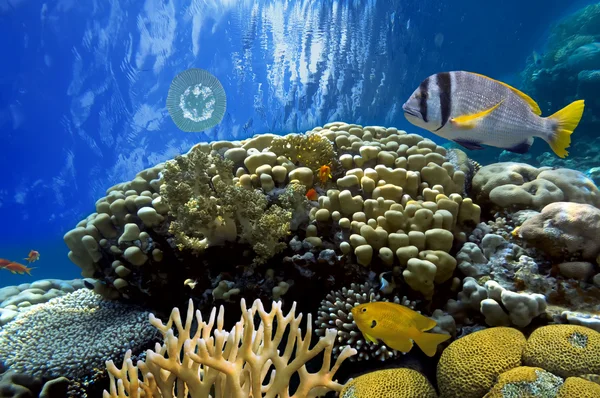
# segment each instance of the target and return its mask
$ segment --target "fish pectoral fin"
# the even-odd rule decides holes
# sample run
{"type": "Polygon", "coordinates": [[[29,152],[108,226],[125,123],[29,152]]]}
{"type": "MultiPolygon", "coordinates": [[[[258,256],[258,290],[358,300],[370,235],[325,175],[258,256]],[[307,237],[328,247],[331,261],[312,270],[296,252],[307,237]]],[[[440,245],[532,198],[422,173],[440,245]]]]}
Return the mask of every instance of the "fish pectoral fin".
{"type": "Polygon", "coordinates": [[[472,150],[482,150],[484,149],[479,143],[472,141],[460,139],[453,140],[453,141],[467,149],[472,150]]]}
{"type": "Polygon", "coordinates": [[[377,339],[370,335],[369,334],[363,333],[364,336],[367,341],[377,344],[379,344],[379,341],[377,339]]]}
{"type": "Polygon", "coordinates": [[[468,115],[462,115],[451,119],[450,122],[456,127],[462,129],[472,129],[476,127],[480,120],[481,120],[490,114],[500,106],[504,101],[504,99],[498,103],[490,108],[474,114],[468,115]]]}
{"type": "Polygon", "coordinates": [[[493,81],[511,90],[515,94],[528,104],[533,113],[539,116],[542,112],[538,104],[530,97],[526,94],[519,90],[505,83],[491,78],[487,76],[475,73],[475,74],[479,76],[493,81]]]}
{"type": "Polygon", "coordinates": [[[409,352],[412,348],[413,344],[412,340],[407,337],[400,336],[396,338],[384,340],[385,345],[391,348],[401,352],[405,353],[409,352]]]}
{"type": "Polygon", "coordinates": [[[526,140],[510,148],[506,148],[508,151],[519,154],[523,154],[528,152],[530,148],[533,143],[533,137],[531,137],[526,140]]]}
{"type": "Polygon", "coordinates": [[[451,338],[451,336],[446,334],[436,333],[420,333],[413,338],[415,342],[427,356],[432,357],[436,354],[437,350],[437,346],[441,343],[451,338]]]}

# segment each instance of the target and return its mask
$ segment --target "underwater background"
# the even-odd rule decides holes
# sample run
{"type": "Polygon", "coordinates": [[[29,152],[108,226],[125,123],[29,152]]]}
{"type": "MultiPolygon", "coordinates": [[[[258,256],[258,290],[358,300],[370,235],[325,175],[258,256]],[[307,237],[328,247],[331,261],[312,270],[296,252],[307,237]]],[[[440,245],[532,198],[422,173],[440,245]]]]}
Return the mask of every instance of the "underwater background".
{"type": "MultiPolygon", "coordinates": [[[[464,0],[454,4],[434,1],[248,1],[226,0],[202,1],[119,1],[101,2],[0,0],[0,47],[4,60],[0,65],[0,167],[7,172],[0,185],[0,218],[7,227],[0,230],[0,258],[22,258],[33,248],[44,255],[35,276],[61,278],[77,277],[79,271],[68,262],[61,236],[93,208],[94,202],[112,185],[132,178],[138,171],[187,151],[195,143],[208,140],[241,139],[260,133],[302,132],[334,120],[409,128],[400,106],[427,75],[446,70],[471,70],[520,86],[519,74],[534,50],[541,52],[552,23],[589,2],[533,1],[490,2],[483,7],[479,1],[464,0]],[[165,104],[169,84],[176,74],[190,67],[206,68],[220,80],[227,94],[228,108],[222,123],[206,132],[184,134],[171,122],[165,104]]],[[[23,277],[2,273],[0,286],[21,283],[23,277]]],[[[418,132],[438,142],[444,141],[427,132],[418,132]]],[[[484,156],[500,154],[490,147],[484,156]]]]}
{"type": "Polygon", "coordinates": [[[502,2],[410,0],[169,0],[53,1],[0,0],[0,168],[0,377],[0,398],[127,397],[229,398],[258,397],[425,398],[600,397],[600,1],[531,0],[502,2]]]}

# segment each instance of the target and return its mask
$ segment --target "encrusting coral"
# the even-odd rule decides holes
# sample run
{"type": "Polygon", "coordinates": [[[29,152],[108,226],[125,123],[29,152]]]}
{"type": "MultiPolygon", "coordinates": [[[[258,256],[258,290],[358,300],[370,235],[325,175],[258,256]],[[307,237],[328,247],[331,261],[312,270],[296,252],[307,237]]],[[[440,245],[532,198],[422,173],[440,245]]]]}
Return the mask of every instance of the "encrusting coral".
{"type": "Polygon", "coordinates": [[[357,353],[347,346],[340,354],[332,368],[331,359],[335,330],[330,330],[311,348],[312,327],[311,315],[307,315],[307,330],[303,337],[300,327],[303,314],[295,315],[295,302],[287,315],[283,313],[280,302],[273,302],[271,310],[267,313],[260,300],[256,300],[250,308],[246,307],[245,299],[241,299],[242,317],[229,332],[223,329],[224,319],[224,308],[213,308],[208,321],[204,321],[199,310],[195,310],[190,300],[184,325],[178,309],[174,308],[166,325],[152,315],[149,320],[163,335],[164,343],[147,352],[145,361],[139,361],[135,367],[128,353],[120,370],[111,360],[106,363],[110,378],[110,392],[104,391],[104,397],[154,397],[229,398],[290,396],[290,380],[295,374],[299,379],[299,383],[292,396],[297,398],[318,396],[332,390],[340,391],[343,387],[332,379],[344,360],[357,353]],[[321,369],[315,373],[309,373],[305,364],[322,352],[324,353],[321,369]],[[256,314],[261,320],[257,329],[254,323],[256,314]],[[197,328],[193,330],[194,314],[197,328]],[[171,327],[177,328],[177,336],[171,327]]]}

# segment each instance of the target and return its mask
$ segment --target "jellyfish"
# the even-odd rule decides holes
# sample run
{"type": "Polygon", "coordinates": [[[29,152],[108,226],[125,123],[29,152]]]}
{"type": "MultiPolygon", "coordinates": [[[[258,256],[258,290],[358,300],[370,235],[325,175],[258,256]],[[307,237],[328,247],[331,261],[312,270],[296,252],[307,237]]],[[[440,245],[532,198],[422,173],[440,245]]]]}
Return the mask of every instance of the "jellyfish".
{"type": "Polygon", "coordinates": [[[217,78],[206,70],[195,68],[191,68],[180,73],[174,78],[169,89],[166,103],[169,114],[179,129],[186,132],[199,132],[210,128],[220,123],[225,113],[226,107],[226,96],[223,87],[217,78]]]}

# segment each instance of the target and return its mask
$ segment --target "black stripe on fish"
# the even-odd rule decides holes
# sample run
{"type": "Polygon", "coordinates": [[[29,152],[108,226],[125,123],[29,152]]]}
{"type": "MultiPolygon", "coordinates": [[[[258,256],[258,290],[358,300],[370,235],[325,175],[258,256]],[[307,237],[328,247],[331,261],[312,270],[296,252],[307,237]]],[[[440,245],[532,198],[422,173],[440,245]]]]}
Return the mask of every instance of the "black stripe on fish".
{"type": "Polygon", "coordinates": [[[420,84],[419,88],[420,92],[419,105],[419,111],[423,120],[428,123],[428,114],[427,116],[428,107],[427,103],[429,86],[429,76],[420,84]]]}
{"type": "Polygon", "coordinates": [[[435,131],[437,131],[444,127],[448,121],[450,117],[451,107],[451,94],[452,86],[450,73],[447,72],[437,73],[436,80],[439,91],[441,114],[442,119],[440,127],[435,131]]]}

